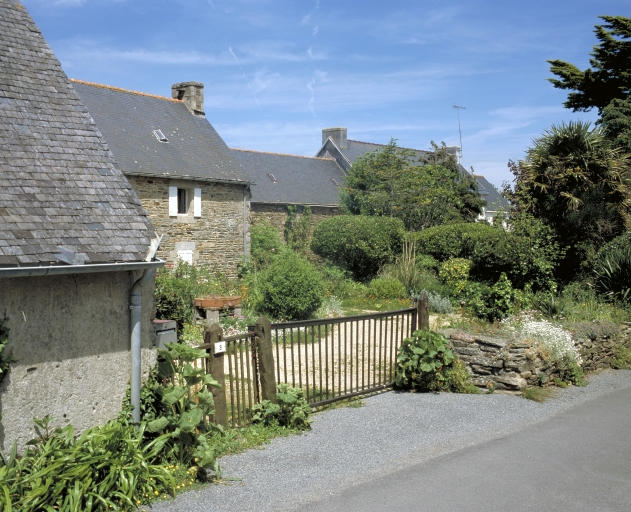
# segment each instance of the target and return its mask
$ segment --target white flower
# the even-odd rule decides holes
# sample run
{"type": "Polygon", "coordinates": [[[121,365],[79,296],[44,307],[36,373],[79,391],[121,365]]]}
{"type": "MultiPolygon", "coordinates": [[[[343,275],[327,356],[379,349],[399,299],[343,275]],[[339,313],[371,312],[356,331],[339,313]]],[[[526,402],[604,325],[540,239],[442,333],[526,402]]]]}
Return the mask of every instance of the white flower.
{"type": "Polygon", "coordinates": [[[535,320],[528,318],[522,321],[515,329],[517,337],[521,340],[531,340],[542,349],[550,354],[551,358],[556,361],[568,359],[580,365],[582,360],[571,333],[545,320],[535,320]]]}

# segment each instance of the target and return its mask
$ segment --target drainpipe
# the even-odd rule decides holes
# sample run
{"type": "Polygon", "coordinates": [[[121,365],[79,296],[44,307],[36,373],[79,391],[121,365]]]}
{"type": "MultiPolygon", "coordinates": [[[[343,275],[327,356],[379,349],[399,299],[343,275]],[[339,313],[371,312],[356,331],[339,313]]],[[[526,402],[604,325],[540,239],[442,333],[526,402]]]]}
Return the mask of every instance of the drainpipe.
{"type": "Polygon", "coordinates": [[[132,361],[131,382],[131,388],[132,422],[136,425],[140,423],[140,400],[141,378],[141,331],[142,303],[141,294],[143,285],[151,280],[155,274],[155,270],[144,270],[140,278],[133,283],[130,296],[131,324],[131,357],[132,361]]]}
{"type": "Polygon", "coordinates": [[[249,193],[249,187],[244,187],[243,192],[243,263],[246,264],[248,260],[248,245],[247,240],[248,225],[247,218],[247,200],[249,193]]]}

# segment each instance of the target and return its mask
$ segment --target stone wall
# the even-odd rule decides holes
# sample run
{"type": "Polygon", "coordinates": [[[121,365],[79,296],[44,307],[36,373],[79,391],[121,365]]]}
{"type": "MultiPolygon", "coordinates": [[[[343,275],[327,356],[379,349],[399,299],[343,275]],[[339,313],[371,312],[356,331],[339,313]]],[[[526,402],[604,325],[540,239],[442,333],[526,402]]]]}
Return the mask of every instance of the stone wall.
{"type": "MultiPolygon", "coordinates": [[[[158,234],[164,235],[158,255],[171,264],[176,263],[178,259],[178,250],[192,249],[192,264],[209,266],[214,271],[222,273],[232,277],[236,276],[238,265],[243,262],[245,236],[245,249],[249,248],[249,230],[246,224],[244,233],[244,195],[247,189],[242,185],[131,176],[127,176],[139,197],[158,234]],[[197,218],[192,215],[169,216],[168,186],[174,186],[191,189],[201,188],[201,217],[197,218]]],[[[246,201],[246,221],[249,214],[249,201],[246,201]]]]}
{"type": "MultiPolygon", "coordinates": [[[[251,220],[253,224],[261,222],[268,222],[275,227],[282,233],[283,233],[287,216],[287,205],[282,204],[254,203],[251,204],[251,220]]],[[[332,216],[340,214],[340,209],[336,207],[311,206],[312,216],[312,228],[323,220],[332,216]]],[[[299,207],[299,212],[301,211],[301,207],[299,207]]]]}
{"type": "MultiPolygon", "coordinates": [[[[19,447],[34,436],[33,419],[50,415],[54,425],[72,424],[80,430],[108,421],[119,414],[131,373],[129,296],[132,280],[129,271],[58,276],[7,278],[0,279],[0,318],[5,318],[9,333],[6,350],[14,361],[0,387],[0,448],[5,454],[16,440],[19,447]]],[[[143,288],[142,346],[143,369],[146,373],[155,362],[151,324],[153,285],[143,288]]]]}
{"type": "MultiPolygon", "coordinates": [[[[530,343],[478,334],[470,334],[453,330],[444,330],[443,332],[449,339],[454,352],[468,367],[475,385],[483,389],[491,388],[509,391],[518,391],[527,386],[543,385],[553,382],[558,375],[554,367],[530,343]]],[[[631,329],[627,327],[615,334],[605,333],[590,337],[578,337],[576,340],[583,362],[582,366],[585,371],[592,371],[599,368],[610,367],[615,355],[615,348],[621,343],[630,344],[629,336],[631,329]]]]}

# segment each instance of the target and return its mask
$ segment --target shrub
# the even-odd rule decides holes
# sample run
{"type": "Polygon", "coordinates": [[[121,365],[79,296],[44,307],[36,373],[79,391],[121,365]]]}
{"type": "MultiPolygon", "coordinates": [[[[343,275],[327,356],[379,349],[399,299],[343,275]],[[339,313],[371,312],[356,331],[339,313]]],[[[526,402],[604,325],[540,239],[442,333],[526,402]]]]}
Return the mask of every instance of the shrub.
{"type": "Polygon", "coordinates": [[[313,252],[352,272],[356,279],[362,281],[368,280],[376,275],[378,271],[384,264],[392,262],[401,249],[404,233],[403,223],[399,219],[384,217],[356,216],[337,216],[325,220],[319,223],[314,230],[311,246],[313,252]]]}
{"type": "Polygon", "coordinates": [[[427,294],[430,311],[435,313],[444,314],[453,313],[453,307],[448,297],[444,297],[437,293],[430,292],[423,290],[427,294]]]}
{"type": "Polygon", "coordinates": [[[273,260],[269,267],[260,274],[259,285],[262,301],[260,306],[264,312],[277,319],[306,319],[319,308],[324,296],[324,289],[322,283],[322,277],[314,266],[303,257],[290,251],[285,251],[273,260]]]}
{"type": "Polygon", "coordinates": [[[345,299],[362,296],[366,295],[366,286],[353,280],[350,272],[342,268],[335,265],[323,265],[320,270],[323,277],[323,283],[326,294],[335,296],[341,299],[345,299]]]}
{"type": "Polygon", "coordinates": [[[272,425],[276,424],[285,427],[303,430],[310,428],[309,414],[311,410],[307,402],[301,389],[290,387],[288,384],[282,383],[277,386],[276,402],[272,402],[268,400],[264,400],[260,403],[254,405],[252,419],[253,423],[261,423],[265,425],[272,425]]]}
{"type": "Polygon", "coordinates": [[[428,271],[433,272],[438,270],[439,262],[433,256],[426,254],[417,254],[416,259],[416,264],[417,268],[421,271],[428,271]]]}
{"type": "Polygon", "coordinates": [[[471,276],[475,279],[494,283],[504,271],[515,286],[522,287],[529,283],[535,289],[550,289],[554,284],[553,275],[557,264],[563,254],[551,230],[540,221],[529,217],[522,216],[511,219],[511,232],[485,223],[462,223],[442,225],[428,228],[411,236],[417,240],[417,248],[421,253],[430,255],[440,261],[445,261],[452,258],[466,258],[472,260],[471,276]]]}
{"type": "Polygon", "coordinates": [[[211,294],[238,295],[240,291],[238,284],[225,276],[215,274],[206,267],[195,267],[181,261],[175,269],[161,269],[157,272],[154,293],[156,313],[156,318],[176,320],[179,333],[186,323],[192,323],[194,318],[194,311],[193,300],[197,297],[211,294]]]}
{"type": "Polygon", "coordinates": [[[378,277],[371,281],[368,286],[368,294],[372,297],[383,299],[392,299],[405,298],[407,294],[404,285],[397,279],[390,277],[378,277]]]}
{"type": "Polygon", "coordinates": [[[441,334],[431,331],[418,331],[414,332],[412,336],[404,341],[398,352],[394,384],[397,389],[412,389],[418,391],[441,391],[472,392],[472,385],[466,369],[460,364],[448,345],[448,340],[441,334]]]}
{"type": "Polygon", "coordinates": [[[612,240],[603,246],[598,252],[594,258],[593,263],[593,271],[595,287],[598,292],[610,298],[620,300],[626,302],[631,302],[631,230],[630,230],[612,240]]]}
{"type": "MultiPolygon", "coordinates": [[[[163,456],[166,460],[183,464],[189,466],[194,465],[217,468],[214,451],[209,447],[208,438],[217,432],[217,428],[208,418],[214,414],[214,399],[210,389],[219,385],[215,379],[202,368],[194,367],[193,362],[206,356],[205,350],[192,348],[185,344],[168,344],[166,349],[158,352],[159,357],[158,362],[143,385],[141,392],[141,415],[146,426],[147,435],[163,439],[163,456]]],[[[129,420],[130,407],[127,401],[121,416],[123,421],[129,420]]]]}
{"type": "Polygon", "coordinates": [[[287,205],[287,216],[284,228],[284,236],[287,246],[293,250],[298,252],[304,254],[309,246],[312,226],[312,214],[310,206],[305,206],[302,211],[302,215],[298,216],[298,211],[296,206],[292,205],[287,205]]]}
{"type": "Polygon", "coordinates": [[[31,442],[22,457],[17,457],[15,449],[6,460],[0,456],[0,503],[4,503],[4,510],[28,511],[59,510],[74,512],[136,511],[139,504],[146,503],[158,495],[175,495],[175,481],[169,470],[158,462],[163,438],[147,443],[144,437],[144,429],[111,421],[105,425],[88,429],[76,437],[72,426],[52,429],[47,418],[35,421],[38,437],[31,442]]]}
{"type": "Polygon", "coordinates": [[[277,229],[266,222],[251,225],[250,231],[251,249],[250,253],[253,264],[258,269],[263,268],[269,265],[274,257],[280,253],[285,247],[281,239],[281,235],[277,229]]]}
{"type": "Polygon", "coordinates": [[[481,283],[468,283],[463,292],[465,304],[470,308],[477,317],[491,322],[502,319],[508,316],[513,309],[514,291],[506,275],[502,273],[499,279],[494,285],[490,287],[481,283]]]}
{"type": "Polygon", "coordinates": [[[471,261],[463,258],[452,258],[440,264],[439,271],[439,276],[443,282],[453,290],[456,294],[460,294],[464,289],[468,280],[471,267],[471,261]]]}

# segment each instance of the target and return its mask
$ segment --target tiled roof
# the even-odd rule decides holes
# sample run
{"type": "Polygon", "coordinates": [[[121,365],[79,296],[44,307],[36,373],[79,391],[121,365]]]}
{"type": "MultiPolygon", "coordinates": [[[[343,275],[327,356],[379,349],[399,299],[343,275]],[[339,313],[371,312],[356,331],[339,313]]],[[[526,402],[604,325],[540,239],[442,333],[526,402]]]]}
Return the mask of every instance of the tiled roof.
{"type": "Polygon", "coordinates": [[[206,118],[192,115],[182,101],[103,85],[73,80],[73,86],[90,112],[113,153],[117,163],[125,174],[197,179],[227,182],[248,182],[247,178],[231,156],[230,150],[206,118]],[[168,142],[160,142],[153,131],[160,130],[168,142]]]}
{"type": "Polygon", "coordinates": [[[14,0],[0,0],[0,266],[76,263],[103,263],[141,261],[145,259],[154,231],[128,181],[116,167],[112,157],[86,110],[73,90],[59,63],[24,7],[14,0]]]}
{"type": "Polygon", "coordinates": [[[236,149],[232,149],[233,156],[238,159],[242,167],[247,170],[254,182],[251,186],[251,202],[338,206],[340,201],[338,187],[344,183],[344,173],[332,158],[320,158],[236,149]]]}

